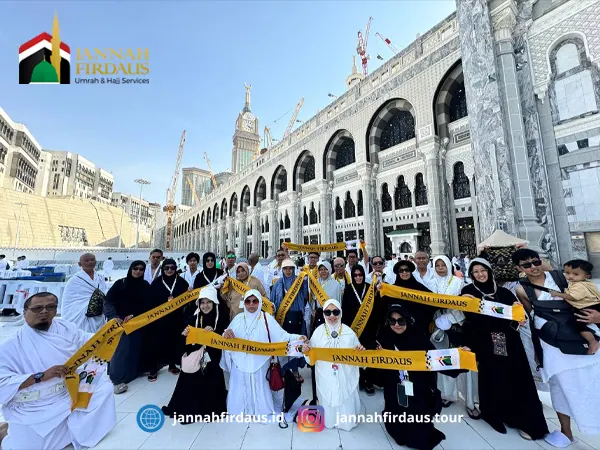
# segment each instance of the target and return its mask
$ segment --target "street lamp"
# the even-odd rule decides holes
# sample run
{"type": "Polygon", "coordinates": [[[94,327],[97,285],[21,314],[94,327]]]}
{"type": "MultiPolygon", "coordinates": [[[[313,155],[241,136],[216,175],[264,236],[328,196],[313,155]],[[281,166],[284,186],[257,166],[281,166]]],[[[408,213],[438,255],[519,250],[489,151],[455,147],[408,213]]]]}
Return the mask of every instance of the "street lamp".
{"type": "Polygon", "coordinates": [[[139,207],[138,212],[137,222],[136,239],[136,249],[139,248],[139,228],[140,222],[142,195],[143,186],[151,184],[149,181],[140,178],[133,181],[140,185],[139,207]]]}
{"type": "Polygon", "coordinates": [[[15,257],[18,244],[20,225],[21,216],[22,208],[23,206],[27,206],[27,204],[22,202],[15,202],[14,204],[19,207],[19,213],[18,217],[17,224],[15,239],[15,243],[13,253],[13,258],[15,257]]]}
{"type": "Polygon", "coordinates": [[[335,98],[339,97],[338,96],[331,93],[328,93],[328,97],[335,98]]]}

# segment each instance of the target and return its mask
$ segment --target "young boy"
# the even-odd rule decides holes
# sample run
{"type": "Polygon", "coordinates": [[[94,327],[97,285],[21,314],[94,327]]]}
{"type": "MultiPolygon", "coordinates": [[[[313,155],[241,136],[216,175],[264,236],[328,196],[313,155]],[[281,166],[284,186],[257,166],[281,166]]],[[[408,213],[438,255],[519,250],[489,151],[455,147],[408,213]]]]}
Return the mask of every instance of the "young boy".
{"type": "MultiPolygon", "coordinates": [[[[589,280],[594,266],[590,262],[578,259],[566,262],[563,267],[565,277],[570,284],[564,293],[551,291],[551,295],[562,298],[578,310],[587,309],[593,309],[600,312],[600,292],[596,284],[589,280]]],[[[594,333],[584,324],[578,322],[580,334],[588,341],[588,354],[595,354],[600,348],[600,344],[595,337],[594,333]]]]}

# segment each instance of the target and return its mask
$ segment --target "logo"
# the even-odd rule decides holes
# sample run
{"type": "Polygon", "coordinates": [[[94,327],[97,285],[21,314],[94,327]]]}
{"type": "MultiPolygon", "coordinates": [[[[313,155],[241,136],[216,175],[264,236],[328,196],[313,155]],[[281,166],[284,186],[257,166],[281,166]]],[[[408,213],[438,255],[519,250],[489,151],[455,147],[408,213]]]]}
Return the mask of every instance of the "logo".
{"type": "Polygon", "coordinates": [[[312,405],[310,406],[301,406],[298,411],[298,416],[297,421],[299,430],[303,432],[319,432],[323,431],[325,427],[324,420],[324,407],[317,405],[312,405]]]}
{"type": "Polygon", "coordinates": [[[437,358],[438,363],[442,366],[451,366],[453,365],[452,358],[449,354],[448,356],[444,356],[440,357],[437,358]]]}
{"type": "Polygon", "coordinates": [[[492,306],[491,308],[492,312],[497,313],[495,314],[503,315],[504,313],[504,307],[492,306]]]}
{"type": "Polygon", "coordinates": [[[60,41],[60,31],[57,17],[55,14],[52,30],[52,36],[45,32],[37,36],[20,46],[19,51],[19,84],[70,84],[70,47],[65,43],[60,41]]]}
{"type": "Polygon", "coordinates": [[[165,420],[165,417],[162,411],[158,406],[154,405],[146,405],[141,408],[138,412],[136,417],[138,426],[144,431],[151,433],[160,430],[164,424],[165,420]]]}

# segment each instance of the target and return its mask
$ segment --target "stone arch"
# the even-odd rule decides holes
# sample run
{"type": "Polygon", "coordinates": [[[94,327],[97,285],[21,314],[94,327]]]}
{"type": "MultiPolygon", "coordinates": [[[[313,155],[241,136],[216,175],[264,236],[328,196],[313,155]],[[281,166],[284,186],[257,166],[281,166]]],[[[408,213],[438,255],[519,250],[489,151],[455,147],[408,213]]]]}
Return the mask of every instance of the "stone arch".
{"type": "Polygon", "coordinates": [[[228,210],[227,205],[227,201],[225,198],[222,200],[221,207],[221,217],[220,215],[221,220],[224,220],[227,216],[227,212],[228,210]]]}
{"type": "Polygon", "coordinates": [[[199,230],[200,228],[200,216],[199,212],[196,216],[196,230],[199,230]]]}
{"type": "Polygon", "coordinates": [[[367,129],[367,161],[374,163],[378,163],[378,152],[385,149],[411,139],[415,138],[416,120],[416,114],[413,106],[408,100],[402,99],[392,99],[380,107],[371,120],[367,129]]]}
{"type": "Polygon", "coordinates": [[[462,66],[462,61],[458,60],[448,71],[442,79],[435,93],[433,106],[434,114],[434,126],[436,133],[441,139],[450,138],[448,124],[452,122],[468,115],[467,108],[466,93],[464,83],[464,78],[462,66]]]}
{"type": "Polygon", "coordinates": [[[262,201],[266,199],[266,193],[267,195],[266,186],[266,182],[264,178],[265,177],[260,176],[257,181],[255,186],[254,193],[254,206],[258,206],[259,207],[262,201]]]}
{"type": "Polygon", "coordinates": [[[201,215],[201,227],[204,227],[205,225],[205,212],[203,211],[201,215]]]}
{"type": "Polygon", "coordinates": [[[213,209],[213,223],[215,223],[218,221],[219,217],[219,208],[217,203],[215,203],[213,209]]]}
{"type": "Polygon", "coordinates": [[[333,180],[333,171],[340,168],[347,166],[356,162],[355,151],[355,145],[353,137],[349,131],[345,130],[338,130],[332,137],[326,146],[323,158],[324,158],[323,167],[323,177],[329,181],[333,180]]]}
{"type": "Polygon", "coordinates": [[[273,175],[271,185],[271,200],[277,200],[280,193],[287,191],[287,172],[284,166],[280,164],[276,169],[273,175]]]}
{"type": "Polygon", "coordinates": [[[234,192],[231,197],[230,203],[230,207],[229,214],[230,216],[234,217],[238,207],[238,200],[237,193],[234,192]]]}
{"type": "Polygon", "coordinates": [[[206,226],[210,226],[211,222],[212,224],[211,217],[212,219],[211,212],[211,208],[209,207],[207,211],[206,222],[206,226]]]}
{"type": "Polygon", "coordinates": [[[311,152],[306,150],[301,153],[297,159],[294,167],[293,190],[298,192],[300,188],[301,190],[301,185],[304,183],[315,179],[315,159],[311,152]]]}
{"type": "Polygon", "coordinates": [[[246,213],[247,209],[250,205],[250,190],[248,186],[249,185],[245,185],[242,191],[241,197],[240,210],[241,212],[246,213]]]}

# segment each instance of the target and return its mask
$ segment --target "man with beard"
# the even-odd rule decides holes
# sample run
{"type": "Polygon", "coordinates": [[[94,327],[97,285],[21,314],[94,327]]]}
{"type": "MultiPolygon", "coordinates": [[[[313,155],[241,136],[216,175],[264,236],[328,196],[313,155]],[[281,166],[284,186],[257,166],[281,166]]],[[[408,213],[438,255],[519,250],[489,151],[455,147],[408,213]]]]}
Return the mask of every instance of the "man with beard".
{"type": "Polygon", "coordinates": [[[3,406],[2,412],[8,421],[8,435],[0,423],[0,441],[5,449],[61,449],[71,444],[78,450],[83,447],[94,447],[116,424],[116,412],[112,385],[104,373],[97,374],[93,384],[96,385],[88,407],[71,411],[71,400],[63,378],[67,372],[66,361],[93,336],[67,321],[56,318],[58,299],[53,293],[41,292],[28,298],[24,306],[24,317],[26,324],[12,337],[0,345],[0,402],[3,406]]]}

